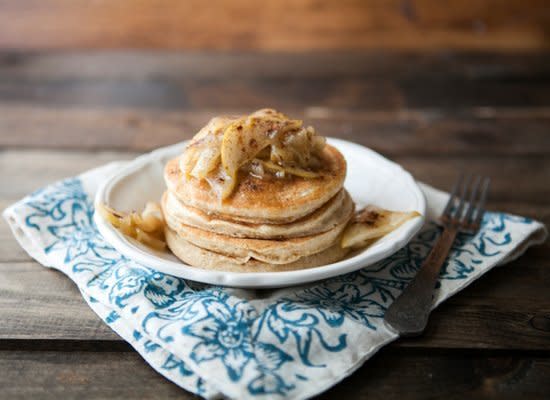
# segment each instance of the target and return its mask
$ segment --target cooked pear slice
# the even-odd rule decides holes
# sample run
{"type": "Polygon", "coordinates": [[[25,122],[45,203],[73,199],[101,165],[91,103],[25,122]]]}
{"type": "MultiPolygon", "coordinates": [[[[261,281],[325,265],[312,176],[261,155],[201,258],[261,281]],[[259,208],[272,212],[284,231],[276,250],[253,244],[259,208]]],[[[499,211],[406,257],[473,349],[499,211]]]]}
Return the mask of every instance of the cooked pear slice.
{"type": "Polygon", "coordinates": [[[148,233],[153,233],[163,230],[164,224],[162,220],[152,215],[143,216],[143,214],[131,213],[132,218],[132,222],[135,226],[148,233]]]}
{"type": "Polygon", "coordinates": [[[227,196],[232,192],[234,187],[237,182],[236,176],[240,167],[253,159],[263,150],[272,143],[281,131],[286,131],[290,129],[297,129],[301,127],[303,121],[295,120],[284,120],[262,117],[254,117],[244,118],[231,123],[224,131],[221,149],[221,161],[224,169],[229,179],[230,185],[226,191],[227,196]]]}
{"type": "Polygon", "coordinates": [[[397,228],[407,221],[420,215],[417,211],[409,212],[400,212],[387,210],[374,206],[370,205],[357,212],[350,223],[346,228],[342,237],[341,244],[342,248],[357,248],[362,247],[368,244],[372,241],[381,237],[389,233],[397,228]]]}
{"type": "Polygon", "coordinates": [[[188,147],[180,158],[179,161],[179,169],[184,175],[186,179],[190,177],[199,156],[200,152],[195,148],[188,147]]]}
{"type": "Polygon", "coordinates": [[[206,142],[212,138],[217,137],[222,135],[226,127],[232,122],[240,118],[236,116],[218,116],[210,119],[208,123],[202,128],[199,131],[190,141],[190,146],[200,145],[206,141],[206,142]]]}
{"type": "Polygon", "coordinates": [[[293,129],[299,129],[303,122],[299,120],[283,120],[264,117],[251,116],[251,117],[238,120],[228,125],[224,132],[221,148],[221,156],[224,169],[229,173],[237,170],[244,164],[256,157],[257,154],[274,142],[279,133],[293,129]]]}
{"type": "Polygon", "coordinates": [[[201,151],[200,155],[197,158],[194,166],[190,173],[190,175],[198,179],[203,179],[213,171],[220,163],[220,157],[221,155],[219,146],[211,146],[213,147],[208,147],[201,151]]]}
{"type": "Polygon", "coordinates": [[[97,204],[96,209],[100,212],[102,216],[123,234],[137,240],[142,243],[156,250],[162,250],[166,248],[164,233],[164,229],[165,223],[160,206],[156,203],[152,202],[148,202],[144,210],[140,213],[136,212],[126,213],[119,212],[103,204],[97,204]]]}
{"type": "Polygon", "coordinates": [[[104,204],[100,203],[101,204],[96,204],[96,211],[100,213],[100,215],[110,223],[116,228],[120,228],[122,219],[126,214],[118,212],[104,204]]]}
{"type": "Polygon", "coordinates": [[[180,159],[180,169],[184,174],[187,179],[191,176],[199,179],[203,179],[221,163],[220,154],[220,149],[224,128],[238,117],[221,116],[223,117],[215,117],[210,120],[207,125],[198,132],[189,143],[180,159]]]}
{"type": "Polygon", "coordinates": [[[206,175],[205,179],[220,201],[221,201],[227,198],[231,195],[236,184],[235,178],[228,175],[220,164],[217,169],[207,176],[206,175]]]}
{"type": "Polygon", "coordinates": [[[152,216],[157,218],[162,221],[164,221],[164,217],[162,213],[162,210],[158,202],[148,201],[145,206],[144,210],[142,211],[141,215],[145,218],[152,216]]]}
{"type": "Polygon", "coordinates": [[[310,127],[306,128],[302,127],[290,135],[281,135],[279,139],[272,144],[270,157],[271,161],[286,166],[295,166],[299,167],[310,166],[314,155],[321,153],[325,143],[324,138],[316,135],[314,129],[310,127]]]}
{"type": "Polygon", "coordinates": [[[135,239],[149,247],[154,249],[158,251],[162,251],[166,249],[166,245],[165,241],[157,237],[152,233],[148,233],[141,229],[137,228],[136,229],[135,239]]]}
{"type": "Polygon", "coordinates": [[[316,135],[314,129],[310,127],[304,128],[302,120],[291,120],[285,115],[272,109],[262,109],[243,117],[227,116],[214,118],[198,132],[187,147],[179,162],[179,167],[186,179],[194,178],[206,180],[223,201],[231,195],[238,183],[238,170],[256,158],[265,163],[264,167],[280,175],[284,173],[305,178],[316,178],[322,174],[310,171],[310,168],[317,169],[320,163],[317,154],[321,152],[325,144],[325,139],[316,135]]]}
{"type": "Polygon", "coordinates": [[[295,167],[284,167],[274,163],[270,161],[260,161],[264,167],[270,170],[278,172],[283,172],[292,175],[304,178],[310,178],[308,179],[320,177],[322,174],[295,167]]]}

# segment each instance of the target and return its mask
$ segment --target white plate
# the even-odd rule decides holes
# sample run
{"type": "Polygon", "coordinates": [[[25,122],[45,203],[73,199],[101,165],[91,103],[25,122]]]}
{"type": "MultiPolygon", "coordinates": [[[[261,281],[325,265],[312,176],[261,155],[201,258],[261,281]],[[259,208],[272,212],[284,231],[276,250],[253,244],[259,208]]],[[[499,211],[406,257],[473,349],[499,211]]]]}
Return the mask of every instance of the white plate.
{"type": "MultiPolygon", "coordinates": [[[[123,235],[97,213],[94,218],[99,230],[106,240],[120,252],[131,259],[162,272],[186,279],[210,284],[248,288],[270,288],[294,285],[320,280],[354,271],[374,263],[389,256],[407,244],[423,224],[426,206],[423,194],[410,174],[398,165],[367,148],[350,142],[330,138],[328,142],[340,150],[347,160],[348,170],[345,186],[350,193],[358,208],[371,204],[395,211],[418,211],[422,216],[410,220],[363,251],[347,259],[331,264],[303,270],[275,272],[228,272],[207,270],[186,265],[170,253],[157,252],[123,235]]],[[[139,210],[143,208],[146,201],[158,201],[165,188],[163,177],[163,169],[166,161],[181,153],[185,142],[146,154],[127,164],[104,182],[99,189],[96,196],[96,202],[104,203],[118,210],[139,210]]]]}

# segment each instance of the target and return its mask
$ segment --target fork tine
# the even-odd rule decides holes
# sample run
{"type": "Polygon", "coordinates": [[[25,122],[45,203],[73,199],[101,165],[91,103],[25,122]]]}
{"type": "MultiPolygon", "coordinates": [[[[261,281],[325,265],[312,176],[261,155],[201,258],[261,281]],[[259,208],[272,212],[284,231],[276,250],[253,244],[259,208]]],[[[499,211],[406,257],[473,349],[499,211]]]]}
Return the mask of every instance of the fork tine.
{"type": "Polygon", "coordinates": [[[453,216],[453,218],[460,220],[462,216],[464,207],[466,201],[466,197],[467,191],[471,177],[470,174],[467,174],[464,180],[462,187],[461,194],[459,197],[459,204],[453,216]]]}
{"type": "Polygon", "coordinates": [[[458,189],[462,182],[463,178],[463,173],[460,173],[454,185],[452,190],[448,201],[443,212],[442,211],[442,216],[444,216],[450,218],[451,216],[451,212],[454,202],[455,197],[458,191],[458,189]]]}
{"type": "Polygon", "coordinates": [[[484,179],[482,187],[481,192],[480,200],[478,202],[476,206],[476,211],[474,219],[474,223],[476,224],[480,224],[484,213],[485,212],[484,208],[490,184],[490,177],[489,179],[488,177],[484,179]]]}
{"type": "Polygon", "coordinates": [[[474,211],[476,207],[475,207],[474,203],[477,197],[477,192],[482,179],[483,178],[479,175],[478,174],[475,178],[473,185],[471,189],[470,195],[468,203],[468,207],[466,212],[461,222],[464,223],[470,223],[474,211]]]}

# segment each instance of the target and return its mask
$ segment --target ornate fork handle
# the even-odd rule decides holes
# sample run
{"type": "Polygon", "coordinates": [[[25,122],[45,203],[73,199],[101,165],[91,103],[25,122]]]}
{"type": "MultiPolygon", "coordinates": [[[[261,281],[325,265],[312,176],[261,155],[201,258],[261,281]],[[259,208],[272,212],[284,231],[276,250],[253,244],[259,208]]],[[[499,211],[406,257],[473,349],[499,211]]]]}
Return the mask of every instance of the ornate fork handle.
{"type": "Polygon", "coordinates": [[[445,228],[415,277],[409,284],[402,293],[391,305],[385,313],[385,322],[403,335],[411,336],[421,334],[425,329],[432,306],[432,296],[439,274],[441,268],[450,250],[458,232],[458,226],[452,225],[445,228]]]}
{"type": "Polygon", "coordinates": [[[462,174],[456,182],[440,219],[445,229],[432,249],[415,277],[396,300],[392,304],[385,313],[384,322],[402,335],[417,335],[422,333],[426,326],[432,305],[432,295],[441,268],[459,231],[473,234],[478,231],[484,214],[484,206],[490,182],[488,178],[476,177],[470,190],[469,201],[466,201],[470,179],[469,174],[464,180],[462,174]],[[459,187],[462,187],[461,194],[457,196],[459,187]],[[455,202],[459,203],[455,208],[455,202]]]}

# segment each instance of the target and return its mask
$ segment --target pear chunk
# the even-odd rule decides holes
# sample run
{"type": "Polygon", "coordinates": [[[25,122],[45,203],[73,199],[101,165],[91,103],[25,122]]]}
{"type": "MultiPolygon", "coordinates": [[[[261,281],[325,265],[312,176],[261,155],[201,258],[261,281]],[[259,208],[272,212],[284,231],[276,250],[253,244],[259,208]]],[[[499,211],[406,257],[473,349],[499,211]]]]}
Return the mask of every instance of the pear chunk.
{"type": "Polygon", "coordinates": [[[298,129],[302,126],[302,121],[296,120],[281,120],[277,118],[252,116],[246,118],[240,119],[228,125],[224,132],[221,147],[221,162],[226,173],[232,183],[228,191],[224,192],[230,194],[237,182],[236,176],[239,169],[244,165],[250,162],[263,150],[277,141],[280,135],[287,131],[298,129]]]}
{"type": "Polygon", "coordinates": [[[391,211],[370,205],[356,213],[345,230],[342,237],[341,244],[342,248],[359,248],[364,247],[370,244],[374,241],[396,229],[410,219],[420,216],[419,212],[405,212],[391,211]]]}
{"type": "Polygon", "coordinates": [[[326,142],[325,138],[317,135],[312,127],[304,127],[301,120],[290,119],[285,115],[272,109],[261,109],[247,116],[224,116],[211,119],[207,125],[201,129],[189,143],[179,161],[179,167],[185,179],[195,178],[206,181],[221,201],[231,196],[238,184],[239,170],[254,174],[258,177],[263,177],[265,170],[279,179],[288,175],[307,179],[316,178],[322,175],[319,171],[322,167],[321,156],[326,142]]]}

